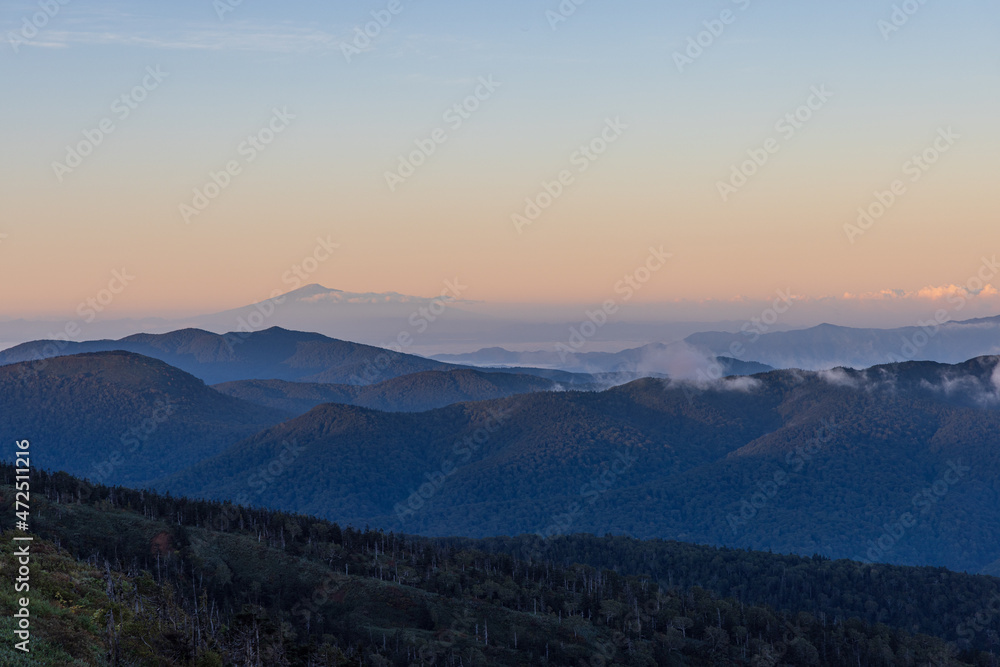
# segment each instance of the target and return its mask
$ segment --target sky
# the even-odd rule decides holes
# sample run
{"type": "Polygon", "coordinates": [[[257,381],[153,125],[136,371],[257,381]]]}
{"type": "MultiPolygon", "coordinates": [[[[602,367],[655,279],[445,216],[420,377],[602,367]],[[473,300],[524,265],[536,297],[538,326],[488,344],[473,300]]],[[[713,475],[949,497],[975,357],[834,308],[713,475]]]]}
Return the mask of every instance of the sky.
{"type": "Polygon", "coordinates": [[[0,146],[0,317],[38,317],[70,312],[93,295],[113,293],[101,316],[120,317],[210,312],[252,303],[308,282],[353,292],[397,292],[432,298],[457,279],[465,299],[494,304],[598,304],[615,297],[621,279],[638,279],[635,302],[657,306],[660,317],[735,318],[786,291],[811,304],[819,320],[887,309],[904,320],[936,309],[957,293],[980,305],[976,314],[1000,314],[989,261],[1000,248],[996,157],[1000,152],[1000,5],[991,0],[847,0],[836,2],[573,0],[312,2],[5,0],[0,11],[0,146]],[[656,271],[643,270],[654,254],[669,256],[656,271]]]}

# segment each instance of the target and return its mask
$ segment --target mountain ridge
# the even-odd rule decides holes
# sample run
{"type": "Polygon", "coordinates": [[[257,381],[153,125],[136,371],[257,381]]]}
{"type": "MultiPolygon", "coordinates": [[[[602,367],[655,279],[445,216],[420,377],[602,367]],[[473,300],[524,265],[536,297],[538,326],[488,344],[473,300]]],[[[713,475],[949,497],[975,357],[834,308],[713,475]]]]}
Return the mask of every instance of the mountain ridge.
{"type": "Polygon", "coordinates": [[[597,393],[572,391],[523,395],[446,407],[421,413],[391,414],[327,404],[236,444],[211,459],[156,483],[159,489],[221,500],[240,491],[245,473],[281,455],[281,442],[294,439],[303,447],[300,456],[316,474],[305,488],[275,490],[267,496],[268,506],[431,535],[463,534],[471,537],[555,530],[621,534],[853,558],[866,557],[868,541],[880,538],[883,524],[908,511],[921,519],[913,530],[922,534],[871,558],[904,564],[936,564],[977,571],[997,560],[990,546],[1000,539],[1000,509],[982,500],[1000,491],[1000,394],[994,381],[999,359],[989,356],[957,366],[912,362],[858,371],[822,372],[778,371],[702,384],[643,379],[597,393]],[[936,484],[952,461],[965,471],[933,508],[911,503],[911,497],[936,484]],[[760,507],[746,505],[762,486],[770,493],[760,507]]]}
{"type": "Polygon", "coordinates": [[[222,393],[262,405],[302,415],[322,403],[340,403],[386,411],[420,412],[461,402],[483,400],[524,393],[562,390],[562,384],[538,376],[510,373],[491,373],[465,368],[444,371],[434,370],[400,376],[371,385],[344,385],[291,382],[276,380],[252,380],[217,384],[212,387],[222,393]]]}
{"type": "Polygon", "coordinates": [[[47,360],[43,369],[29,362],[0,367],[0,433],[11,441],[29,434],[36,445],[32,452],[36,463],[94,479],[139,484],[169,474],[217,452],[234,442],[291,417],[289,413],[263,407],[223,395],[205,385],[202,381],[159,360],[124,351],[110,351],[58,357],[47,360]]]}

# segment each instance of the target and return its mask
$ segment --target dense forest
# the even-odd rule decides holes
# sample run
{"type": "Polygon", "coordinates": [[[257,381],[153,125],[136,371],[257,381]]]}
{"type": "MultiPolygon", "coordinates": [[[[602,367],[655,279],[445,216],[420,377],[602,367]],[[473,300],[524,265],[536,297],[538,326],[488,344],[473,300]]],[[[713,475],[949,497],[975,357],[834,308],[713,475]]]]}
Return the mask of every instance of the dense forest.
{"type": "Polygon", "coordinates": [[[988,571],[1000,555],[1000,414],[989,377],[996,362],[946,368],[938,364],[904,364],[869,371],[824,374],[779,371],[702,388],[644,379],[601,392],[539,393],[457,405],[422,413],[386,413],[332,403],[263,431],[198,464],[155,483],[155,489],[220,500],[248,495],[251,501],[290,511],[422,535],[485,537],[555,531],[624,535],[910,565],[940,565],[969,572],[988,571]],[[314,473],[297,477],[295,485],[274,484],[256,502],[245,481],[281,458],[290,441],[299,446],[296,464],[314,473]]]}
{"type": "Polygon", "coordinates": [[[214,389],[229,396],[297,415],[303,414],[323,403],[335,403],[360,406],[385,411],[413,412],[430,410],[461,402],[500,398],[517,394],[554,390],[559,386],[556,382],[535,376],[512,373],[491,373],[468,369],[416,372],[369,385],[323,384],[274,380],[250,380],[213,385],[214,389]]]}
{"type": "Polygon", "coordinates": [[[227,448],[230,444],[289,418],[289,414],[226,396],[206,386],[202,381],[161,361],[124,351],[65,356],[31,363],[0,366],[0,432],[12,438],[18,433],[32,433],[32,440],[39,445],[33,453],[39,466],[62,470],[93,480],[137,486],[195,463],[227,448]]]}
{"type": "MultiPolygon", "coordinates": [[[[945,572],[779,557],[775,555],[626,540],[568,537],[542,544],[527,536],[504,545],[436,540],[343,526],[316,518],[89,484],[63,473],[34,473],[31,530],[36,537],[35,664],[182,665],[489,665],[714,665],[992,665],[991,634],[985,626],[997,580],[945,572]],[[882,586],[898,587],[914,610],[905,627],[891,626],[893,598],[886,619],[866,607],[882,586]],[[935,630],[931,617],[958,618],[969,612],[962,643],[946,641],[949,630],[935,630]],[[582,564],[612,557],[625,570],[653,573],[645,576],[582,564]],[[838,598],[824,601],[825,590],[835,591],[838,598]],[[775,582],[763,574],[785,573],[775,582]],[[770,596],[771,605],[752,600],[770,596]]],[[[1,468],[4,542],[10,544],[12,467],[1,468]]],[[[4,621],[9,630],[13,593],[3,591],[4,621]]]]}

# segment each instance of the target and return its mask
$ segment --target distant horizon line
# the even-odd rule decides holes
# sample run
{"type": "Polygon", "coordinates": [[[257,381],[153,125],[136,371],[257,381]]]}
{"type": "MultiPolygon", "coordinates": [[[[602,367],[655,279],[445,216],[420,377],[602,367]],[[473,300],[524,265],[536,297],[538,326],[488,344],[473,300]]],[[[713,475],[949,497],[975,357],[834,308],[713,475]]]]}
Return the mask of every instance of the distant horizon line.
{"type": "MultiPolygon", "coordinates": [[[[371,306],[389,303],[429,303],[435,301],[472,306],[503,308],[591,308],[599,304],[599,300],[538,301],[470,299],[438,296],[421,296],[392,290],[359,292],[327,287],[319,283],[310,283],[282,292],[274,290],[271,296],[235,306],[216,306],[193,312],[176,308],[165,308],[152,312],[135,312],[114,318],[115,321],[139,320],[144,321],[189,319],[214,316],[251,307],[295,295],[318,292],[343,295],[348,298],[389,297],[385,302],[367,301],[341,301],[339,306],[371,306]]],[[[870,304],[874,302],[902,303],[911,302],[930,303],[945,301],[954,304],[961,299],[997,298],[996,313],[1000,315],[1000,292],[990,284],[976,291],[953,285],[929,286],[918,290],[884,289],[877,292],[854,294],[846,292],[841,295],[808,296],[781,289],[775,291],[782,300],[815,305],[826,303],[835,304],[870,304]]],[[[740,294],[729,298],[710,297],[651,300],[635,300],[628,304],[646,308],[671,305],[700,306],[728,306],[760,304],[774,300],[774,296],[759,297],[740,294]]],[[[45,311],[36,313],[0,313],[0,323],[21,321],[32,322],[56,321],[67,316],[67,312],[45,311]]],[[[675,323],[710,323],[741,319],[741,318],[690,318],[670,319],[675,323]]]]}

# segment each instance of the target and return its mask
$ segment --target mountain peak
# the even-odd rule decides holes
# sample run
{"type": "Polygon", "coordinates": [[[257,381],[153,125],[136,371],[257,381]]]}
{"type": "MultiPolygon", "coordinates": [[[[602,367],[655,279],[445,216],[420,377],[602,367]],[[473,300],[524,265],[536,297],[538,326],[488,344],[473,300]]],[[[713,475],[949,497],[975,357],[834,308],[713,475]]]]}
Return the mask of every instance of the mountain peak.
{"type": "Polygon", "coordinates": [[[283,296],[308,297],[329,294],[343,294],[343,291],[330,288],[328,288],[318,283],[312,283],[299,288],[298,288],[287,293],[283,296]]]}
{"type": "Polygon", "coordinates": [[[329,288],[317,283],[312,283],[286,293],[276,298],[284,298],[291,297],[292,301],[303,302],[326,302],[338,304],[405,304],[416,303],[420,304],[432,302],[435,297],[424,297],[402,294],[394,291],[384,292],[370,292],[358,293],[329,288]]]}

